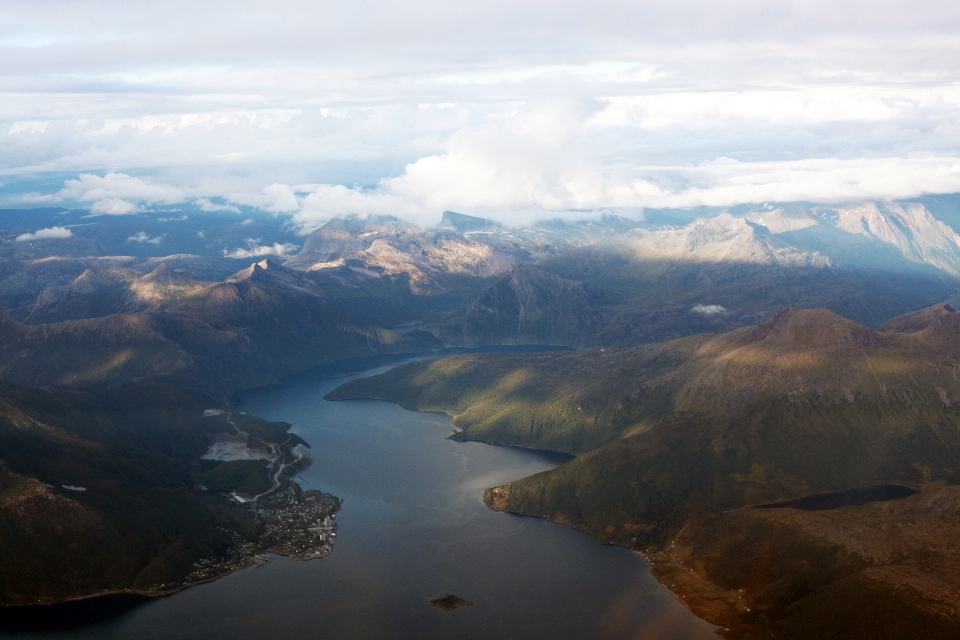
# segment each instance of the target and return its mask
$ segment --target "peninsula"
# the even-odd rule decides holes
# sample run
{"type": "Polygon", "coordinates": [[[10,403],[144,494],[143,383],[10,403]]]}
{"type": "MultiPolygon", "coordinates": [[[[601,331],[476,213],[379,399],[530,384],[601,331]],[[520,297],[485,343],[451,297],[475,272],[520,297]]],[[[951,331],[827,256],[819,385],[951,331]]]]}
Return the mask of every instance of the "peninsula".
{"type": "Polygon", "coordinates": [[[310,464],[309,445],[290,431],[288,423],[272,423],[244,413],[208,409],[204,398],[170,385],[142,384],[107,390],[62,389],[33,390],[0,381],[0,435],[5,445],[0,467],[0,606],[46,604],[114,593],[165,594],[265,561],[263,553],[275,553],[306,561],[331,553],[337,530],[335,515],[343,503],[339,498],[315,490],[303,491],[291,477],[310,464]]]}

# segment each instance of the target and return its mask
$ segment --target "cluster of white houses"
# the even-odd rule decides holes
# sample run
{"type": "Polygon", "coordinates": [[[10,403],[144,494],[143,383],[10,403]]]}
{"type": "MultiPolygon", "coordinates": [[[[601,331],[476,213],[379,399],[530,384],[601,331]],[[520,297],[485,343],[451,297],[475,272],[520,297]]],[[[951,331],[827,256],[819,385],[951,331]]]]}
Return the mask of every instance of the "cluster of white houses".
{"type": "Polygon", "coordinates": [[[308,532],[319,534],[320,540],[323,543],[327,543],[336,537],[336,526],[333,520],[336,516],[326,516],[322,523],[318,523],[316,526],[308,528],[308,532]]]}

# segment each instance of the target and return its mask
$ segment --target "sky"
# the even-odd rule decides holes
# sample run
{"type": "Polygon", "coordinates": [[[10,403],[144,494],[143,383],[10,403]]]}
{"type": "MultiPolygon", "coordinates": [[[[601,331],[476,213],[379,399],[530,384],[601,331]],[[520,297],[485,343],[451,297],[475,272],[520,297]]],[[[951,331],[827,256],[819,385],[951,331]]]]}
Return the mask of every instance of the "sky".
{"type": "Polygon", "coordinates": [[[624,1],[554,2],[515,0],[464,4],[434,0],[198,2],[0,0],[0,207],[79,206],[103,216],[188,207],[199,211],[257,209],[284,216],[305,232],[340,214],[391,214],[428,226],[449,209],[514,223],[549,217],[589,217],[603,211],[639,217],[645,208],[714,206],[787,201],[846,202],[960,192],[960,3],[940,1],[624,1]]]}

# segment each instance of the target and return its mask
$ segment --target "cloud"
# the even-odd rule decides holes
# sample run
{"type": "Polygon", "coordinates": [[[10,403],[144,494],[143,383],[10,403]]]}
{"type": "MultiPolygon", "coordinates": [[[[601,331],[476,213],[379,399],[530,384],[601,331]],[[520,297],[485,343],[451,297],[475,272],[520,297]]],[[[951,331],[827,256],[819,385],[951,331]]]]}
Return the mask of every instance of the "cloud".
{"type": "Polygon", "coordinates": [[[725,159],[694,165],[665,167],[621,166],[615,171],[604,171],[581,164],[573,155],[558,151],[556,155],[512,154],[508,150],[486,149],[476,153],[457,148],[448,153],[419,160],[401,176],[383,181],[374,189],[348,188],[336,185],[321,185],[301,200],[303,207],[292,216],[303,229],[310,229],[333,216],[353,213],[398,215],[423,224],[435,223],[444,209],[485,215],[508,223],[526,223],[551,216],[580,217],[597,210],[635,210],[641,208],[689,208],[701,206],[730,206],[745,203],[807,201],[837,203],[868,199],[898,199],[915,197],[928,193],[960,192],[960,158],[936,157],[910,159],[892,158],[812,159],[763,162],[743,162],[725,159]]]}
{"type": "Polygon", "coordinates": [[[277,214],[289,214],[300,231],[308,232],[333,217],[352,214],[394,215],[422,225],[435,225],[444,209],[486,216],[510,224],[523,224],[549,217],[583,218],[600,211],[627,212],[647,208],[688,208],[702,206],[731,206],[746,203],[808,201],[839,203],[871,199],[904,199],[931,193],[960,192],[960,158],[950,156],[900,157],[810,158],[758,161],[719,158],[694,164],[654,165],[623,162],[611,167],[591,164],[581,135],[592,113],[548,106],[539,106],[533,116],[519,114],[503,123],[460,131],[448,140],[442,153],[427,156],[407,165],[402,173],[367,187],[326,184],[268,184],[262,187],[234,181],[179,185],[114,173],[102,177],[86,174],[68,183],[57,193],[83,201],[106,195],[89,206],[92,214],[133,214],[156,202],[191,201],[204,211],[240,211],[238,204],[277,214]],[[201,189],[209,195],[193,197],[201,189]]]}
{"type": "Polygon", "coordinates": [[[207,198],[199,198],[194,202],[203,212],[228,211],[236,213],[240,213],[239,208],[234,205],[228,204],[218,204],[213,202],[207,198]]]}
{"type": "MultiPolygon", "coordinates": [[[[588,122],[591,127],[631,126],[649,130],[675,126],[699,129],[710,129],[722,124],[738,127],[750,122],[793,125],[845,122],[893,120],[918,106],[910,102],[920,97],[912,92],[895,89],[866,87],[813,87],[802,89],[777,90],[711,91],[705,92],[687,91],[653,95],[614,97],[605,99],[607,107],[588,122]]],[[[956,100],[956,89],[946,88],[940,100],[956,100]]]]}
{"type": "Polygon", "coordinates": [[[297,211],[301,208],[299,200],[290,185],[274,183],[263,188],[259,193],[247,194],[232,194],[228,196],[233,202],[258,208],[262,210],[274,213],[289,213],[297,211]]]}
{"type": "Polygon", "coordinates": [[[698,304],[691,308],[691,312],[707,316],[716,315],[723,315],[727,314],[727,309],[720,305],[713,305],[715,304],[707,305],[698,304]]]}
{"type": "Polygon", "coordinates": [[[20,202],[27,204],[49,203],[62,201],[62,199],[59,195],[53,194],[27,193],[19,197],[20,202]]]}
{"type": "Polygon", "coordinates": [[[122,199],[114,197],[115,198],[106,198],[95,202],[90,208],[91,214],[108,215],[126,215],[139,212],[140,208],[138,205],[122,199]]]}
{"type": "Polygon", "coordinates": [[[65,181],[64,186],[59,193],[62,198],[80,201],[117,201],[121,200],[154,203],[165,203],[169,204],[183,202],[185,197],[182,189],[166,184],[157,184],[143,178],[116,172],[110,172],[102,176],[91,174],[81,174],[78,179],[65,181]]]}
{"type": "Polygon", "coordinates": [[[163,235],[151,238],[146,232],[141,231],[127,238],[127,242],[133,242],[142,244],[146,243],[158,245],[162,243],[165,237],[163,235]]]}
{"type": "Polygon", "coordinates": [[[98,133],[116,133],[126,126],[143,134],[159,129],[166,133],[193,127],[201,127],[209,130],[219,126],[234,126],[247,125],[265,129],[271,128],[301,114],[300,110],[282,109],[247,109],[225,112],[156,114],[134,117],[106,119],[98,133]]]}
{"type": "Polygon", "coordinates": [[[27,120],[12,122],[8,130],[8,135],[12,135],[25,132],[28,133],[43,133],[49,125],[50,121],[27,120]]]}
{"type": "Polygon", "coordinates": [[[314,228],[332,217],[354,214],[367,215],[394,215],[413,220],[427,217],[431,212],[423,207],[422,203],[408,201],[383,189],[366,190],[361,188],[349,188],[342,185],[317,185],[310,193],[301,198],[299,210],[295,212],[293,217],[297,224],[307,230],[314,228]]]}
{"type": "Polygon", "coordinates": [[[69,4],[52,13],[43,2],[12,6],[1,40],[10,60],[0,67],[0,175],[36,178],[38,186],[5,199],[12,202],[76,202],[108,211],[193,202],[201,211],[240,211],[245,206],[292,217],[303,231],[345,213],[384,213],[430,224],[447,208],[513,221],[554,216],[587,216],[600,209],[689,206],[797,199],[828,201],[892,198],[960,191],[960,4],[939,1],[849,0],[781,3],[741,0],[683,3],[574,0],[545,13],[540,3],[499,1],[463,8],[432,0],[405,2],[318,4],[276,0],[266,21],[253,5],[172,1],[162,8],[136,0],[109,10],[69,4]],[[48,186],[62,171],[72,176],[59,191],[48,186]],[[199,25],[223,24],[214,34],[199,25]]]}
{"type": "Polygon", "coordinates": [[[70,229],[57,226],[41,229],[33,233],[28,233],[22,234],[16,237],[16,241],[20,242],[47,239],[62,239],[71,237],[73,234],[70,229]]]}
{"type": "Polygon", "coordinates": [[[298,250],[299,246],[289,243],[277,243],[267,246],[259,246],[259,239],[247,238],[248,248],[245,249],[239,248],[229,252],[224,248],[223,253],[224,257],[231,258],[246,258],[273,255],[283,256],[292,254],[298,250]]]}

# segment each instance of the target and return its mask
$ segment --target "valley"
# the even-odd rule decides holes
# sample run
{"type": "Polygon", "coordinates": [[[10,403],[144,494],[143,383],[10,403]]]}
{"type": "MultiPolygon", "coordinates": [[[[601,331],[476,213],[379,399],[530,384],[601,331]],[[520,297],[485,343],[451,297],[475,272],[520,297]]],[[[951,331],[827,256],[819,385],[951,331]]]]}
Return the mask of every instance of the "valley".
{"type": "Polygon", "coordinates": [[[960,622],[960,3],[937,0],[726,0],[454,3],[437,1],[79,2],[3,2],[0,20],[0,640],[275,640],[959,640],[960,622]]]}
{"type": "MultiPolygon", "coordinates": [[[[3,605],[49,603],[107,593],[167,593],[265,563],[265,552],[306,560],[331,555],[337,514],[352,498],[292,480],[310,466],[331,463],[286,422],[269,423],[237,409],[246,394],[421,353],[411,363],[325,390],[327,400],[375,399],[454,416],[452,441],[566,454],[562,464],[471,489],[489,509],[561,523],[644,555],[658,581],[726,638],[904,637],[900,618],[932,637],[952,637],[960,627],[953,588],[954,490],[960,466],[960,319],[948,302],[960,295],[960,218],[943,199],[925,201],[647,211],[638,220],[608,215],[580,221],[546,220],[521,228],[447,211],[437,226],[425,229],[391,216],[337,217],[299,238],[277,220],[221,221],[196,233],[184,218],[183,244],[197,253],[166,253],[166,240],[151,244],[101,221],[25,245],[21,213],[0,237],[0,379],[4,410],[0,443],[0,546],[10,550],[0,575],[3,605]],[[254,226],[284,252],[247,256],[233,246],[254,226]],[[890,500],[839,499],[888,484],[906,492],[890,500]],[[452,346],[478,352],[436,359],[452,346]],[[818,500],[836,508],[799,509],[818,500]],[[859,618],[844,613],[856,601],[859,618]]],[[[122,227],[162,225],[143,212],[122,221],[122,227]]],[[[80,213],[64,210],[45,214],[69,220],[80,213]]]]}

